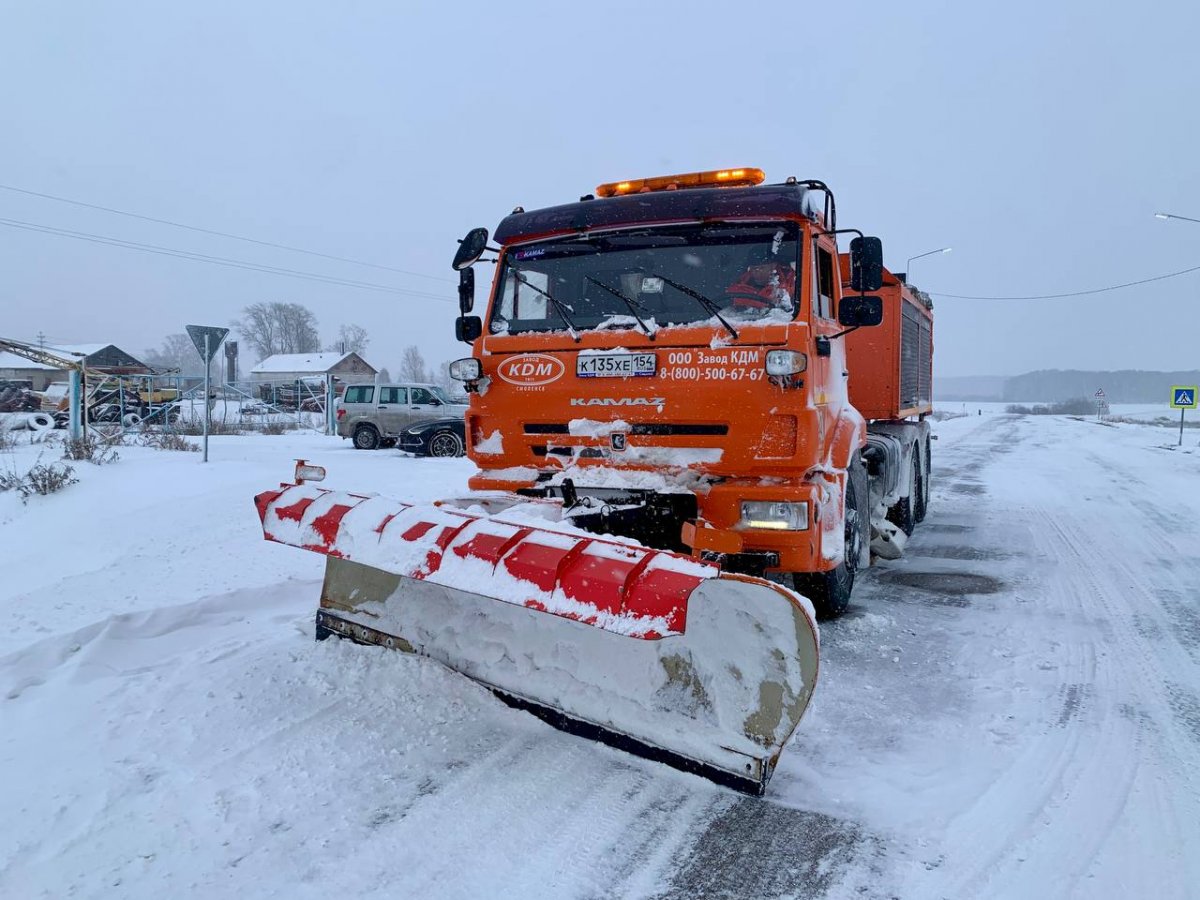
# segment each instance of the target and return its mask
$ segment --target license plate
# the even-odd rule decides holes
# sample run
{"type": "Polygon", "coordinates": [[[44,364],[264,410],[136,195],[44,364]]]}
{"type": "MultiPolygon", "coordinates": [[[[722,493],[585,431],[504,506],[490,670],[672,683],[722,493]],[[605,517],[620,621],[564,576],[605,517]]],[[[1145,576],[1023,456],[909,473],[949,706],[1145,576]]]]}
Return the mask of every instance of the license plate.
{"type": "Polygon", "coordinates": [[[634,377],[653,376],[656,371],[656,355],[652,353],[606,353],[581,355],[577,357],[577,377],[634,377]]]}

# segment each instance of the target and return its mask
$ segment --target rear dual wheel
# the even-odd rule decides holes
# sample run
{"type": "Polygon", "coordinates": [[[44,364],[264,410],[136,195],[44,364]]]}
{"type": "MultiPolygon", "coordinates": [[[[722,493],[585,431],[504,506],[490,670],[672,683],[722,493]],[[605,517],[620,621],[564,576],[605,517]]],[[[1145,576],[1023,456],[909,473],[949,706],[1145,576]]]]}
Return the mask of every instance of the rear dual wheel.
{"type": "Polygon", "coordinates": [[[924,521],[928,511],[930,496],[930,474],[931,470],[930,451],[930,445],[927,440],[923,454],[923,463],[920,469],[921,475],[919,488],[916,494],[917,500],[914,518],[917,523],[924,521]]]}
{"type": "Polygon", "coordinates": [[[924,480],[918,450],[913,446],[909,493],[888,509],[887,519],[902,530],[906,536],[911,536],[917,523],[923,519],[924,515],[922,496],[924,480]]]}

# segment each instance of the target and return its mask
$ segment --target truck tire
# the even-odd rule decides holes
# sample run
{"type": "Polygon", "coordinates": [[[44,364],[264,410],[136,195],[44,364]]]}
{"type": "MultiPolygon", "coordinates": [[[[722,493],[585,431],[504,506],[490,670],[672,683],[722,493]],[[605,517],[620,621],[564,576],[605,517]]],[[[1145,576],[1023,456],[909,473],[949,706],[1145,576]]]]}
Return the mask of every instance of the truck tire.
{"type": "Polygon", "coordinates": [[[919,504],[914,518],[917,523],[923,522],[927,515],[929,506],[931,490],[931,479],[930,442],[927,440],[924,446],[921,486],[919,494],[919,504]]]}
{"type": "Polygon", "coordinates": [[[919,454],[914,446],[912,456],[912,470],[910,474],[910,493],[899,500],[888,510],[887,519],[901,529],[906,536],[911,536],[915,528],[918,503],[917,499],[921,488],[921,472],[919,454]]]}
{"type": "Polygon", "coordinates": [[[827,620],[841,615],[848,607],[863,546],[867,491],[865,470],[857,456],[851,466],[846,488],[843,561],[834,569],[824,572],[794,574],[793,581],[796,590],[812,602],[818,620],[827,620]]]}
{"type": "Polygon", "coordinates": [[[360,425],[355,429],[353,437],[353,442],[356,449],[367,450],[373,450],[378,448],[381,442],[380,435],[377,429],[371,425],[360,425]]]}

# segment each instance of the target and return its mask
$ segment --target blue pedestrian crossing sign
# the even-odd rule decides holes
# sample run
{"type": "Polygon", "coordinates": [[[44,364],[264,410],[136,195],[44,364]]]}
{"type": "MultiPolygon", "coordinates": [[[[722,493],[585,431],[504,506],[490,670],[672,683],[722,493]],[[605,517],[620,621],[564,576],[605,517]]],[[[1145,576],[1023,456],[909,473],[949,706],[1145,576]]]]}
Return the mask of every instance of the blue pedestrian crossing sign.
{"type": "Polygon", "coordinates": [[[1198,405],[1197,402],[1197,386],[1172,386],[1172,396],[1171,407],[1181,409],[1196,409],[1198,405]]]}

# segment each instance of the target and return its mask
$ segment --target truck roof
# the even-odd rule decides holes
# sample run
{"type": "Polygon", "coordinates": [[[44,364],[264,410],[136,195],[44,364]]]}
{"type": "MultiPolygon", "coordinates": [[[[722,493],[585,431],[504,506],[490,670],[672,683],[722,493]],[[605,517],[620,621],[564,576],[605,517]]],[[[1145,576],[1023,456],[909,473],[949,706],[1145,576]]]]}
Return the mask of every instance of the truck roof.
{"type": "Polygon", "coordinates": [[[704,219],[795,216],[812,217],[823,209],[824,194],[798,183],[742,187],[700,188],[655,191],[598,199],[582,199],[577,202],[529,211],[518,210],[503,219],[493,237],[503,245],[558,233],[616,226],[639,222],[645,223],[704,219]]]}

